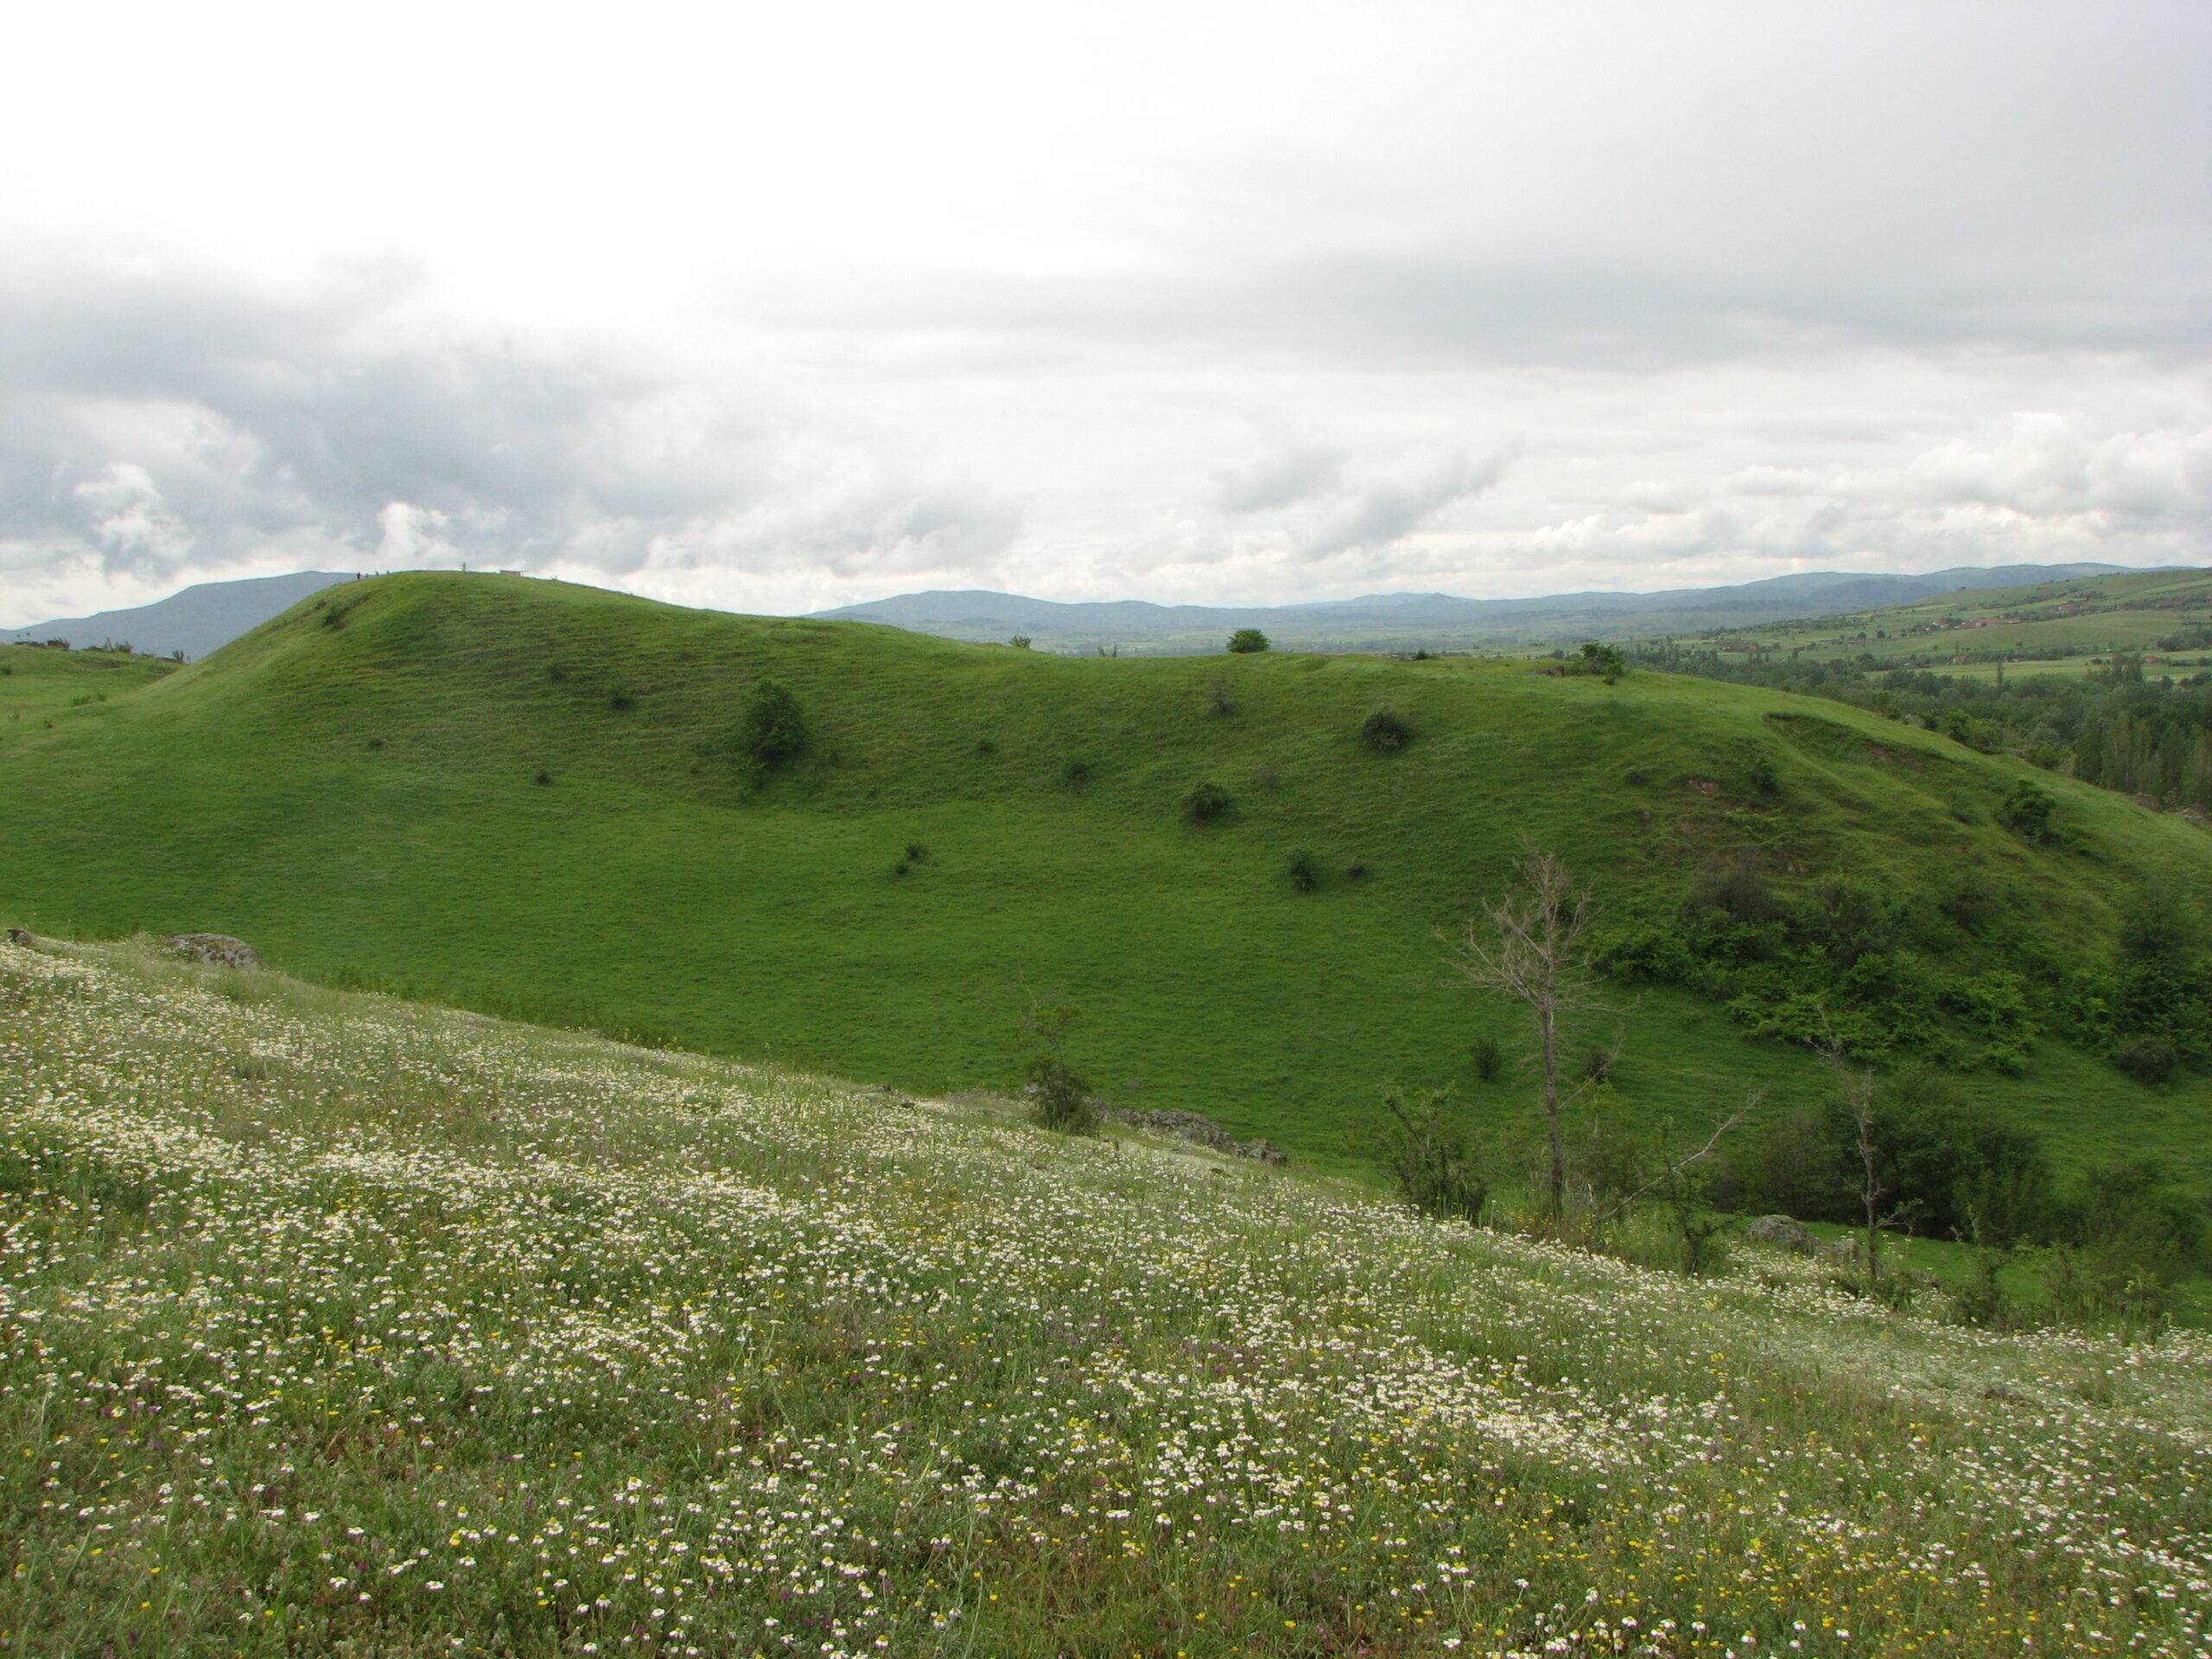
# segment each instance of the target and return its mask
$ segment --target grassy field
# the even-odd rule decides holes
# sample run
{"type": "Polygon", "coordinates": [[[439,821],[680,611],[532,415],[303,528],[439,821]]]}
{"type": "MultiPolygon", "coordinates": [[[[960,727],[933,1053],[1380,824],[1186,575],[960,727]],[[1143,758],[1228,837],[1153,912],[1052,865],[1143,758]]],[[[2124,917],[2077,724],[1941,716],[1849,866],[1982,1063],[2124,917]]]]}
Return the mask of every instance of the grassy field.
{"type": "Polygon", "coordinates": [[[2007,676],[2039,671],[2083,671],[2093,658],[2122,652],[2194,659],[2206,654],[2202,643],[2162,653],[2160,642],[2174,637],[2194,637],[2212,626],[2212,572],[2186,569],[2101,576],[2021,588],[1965,592],[1920,603],[1862,613],[1713,632],[1694,642],[1747,655],[1752,650],[1812,660],[1873,658],[1879,665],[1993,672],[1997,658],[2013,658],[2007,676]]]}
{"type": "Polygon", "coordinates": [[[0,948],[0,1651],[48,1655],[1124,1655],[2202,1653],[2212,1576],[2212,1354],[2193,1333],[2133,1347],[2082,1335],[1998,1337],[1851,1301],[1799,1259],[1743,1248],[1729,1276],[1699,1281],[1410,1217],[1332,1181],[1144,1143],[1065,1140],[970,1109],[158,959],[132,946],[0,948]]]}
{"type": "Polygon", "coordinates": [[[90,708],[154,682],[175,671],[177,664],[120,652],[94,651],[71,652],[36,647],[0,646],[0,753],[32,734],[53,729],[48,722],[73,709],[90,708]]]}
{"type": "MultiPolygon", "coordinates": [[[[1521,1085],[1475,1081],[1467,1046],[1485,1033],[1516,1041],[1509,1011],[1453,986],[1438,938],[1501,884],[1525,836],[1559,848],[1592,883],[1611,927],[1669,919],[1702,861],[1749,849],[1787,882],[1855,873],[1901,894],[1936,895],[1969,867],[1994,879],[2021,936],[2077,957],[2109,950],[2115,906],[2150,874],[2212,887],[2212,838],[2104,792],[2034,774],[2057,796],[2063,845],[2027,844],[1996,821],[2024,766],[1838,706],[1679,677],[1559,678],[1530,664],[1308,657],[1087,661],[944,642],[860,625],[742,620],[522,578],[415,575],[352,585],[154,684],[24,722],[0,753],[0,914],[50,933],[229,931],[305,976],[940,1091],[1006,1085],[1017,1074],[1020,1017],[1033,999],[1079,1004],[1070,1056],[1116,1099],[1198,1109],[1328,1167],[1355,1169],[1383,1085],[1455,1084],[1486,1115],[1519,1117],[1521,1085]],[[741,700],[764,672],[795,686],[815,731],[810,754],[755,788],[734,751],[741,700]],[[1402,753],[1370,753],[1357,729],[1381,707],[1402,713],[1416,736],[1402,753]],[[1222,821],[1194,827],[1180,804],[1201,779],[1234,797],[1222,821]],[[1318,854],[1321,890],[1298,892],[1287,867],[1294,849],[1318,854]],[[928,860],[894,874],[912,842],[928,860]]],[[[2200,1182],[2212,1174],[2203,1078],[2146,1089],[2091,1056],[2045,1042],[2024,1079],[1972,1073],[1961,1086],[2050,1132],[2064,1160],[2154,1150],[2200,1182]]],[[[1748,1040],[1719,1007],[1665,988],[1618,999],[1628,1048],[1615,1084],[1635,1111],[1696,1124],[1757,1084],[1778,1104],[1827,1086],[1803,1051],[1748,1040]]]]}

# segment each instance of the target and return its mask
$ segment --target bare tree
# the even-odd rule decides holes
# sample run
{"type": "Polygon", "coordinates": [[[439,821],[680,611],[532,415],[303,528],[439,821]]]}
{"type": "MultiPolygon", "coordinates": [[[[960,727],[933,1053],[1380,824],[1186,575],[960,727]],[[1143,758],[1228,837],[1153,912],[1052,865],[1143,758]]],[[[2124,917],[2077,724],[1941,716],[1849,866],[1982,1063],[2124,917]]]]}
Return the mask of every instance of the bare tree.
{"type": "Polygon", "coordinates": [[[1913,1208],[1910,1203],[1897,1206],[1885,1214],[1881,1206],[1891,1192],[1881,1172],[1878,1142],[1875,1083],[1872,1071],[1852,1062],[1845,1046],[1831,1029],[1825,1032],[1820,1048],[1838,1077],[1839,1097],[1853,1124],[1859,1179],[1854,1195],[1862,1207],[1867,1289],[1878,1293],[1881,1277],[1879,1240],[1883,1229],[1900,1220],[1913,1208]]]}
{"type": "Polygon", "coordinates": [[[1554,1219],[1564,1212],[1567,1179],[1558,1052],[1562,1016],[1595,1006],[1588,993],[1586,941],[1594,911],[1588,893],[1574,887],[1568,868],[1555,854],[1529,848],[1517,867],[1518,888],[1484,904],[1481,917],[1468,919],[1452,964],[1471,984],[1510,996],[1527,1007],[1536,1030],[1548,1149],[1548,1195],[1554,1219]]]}

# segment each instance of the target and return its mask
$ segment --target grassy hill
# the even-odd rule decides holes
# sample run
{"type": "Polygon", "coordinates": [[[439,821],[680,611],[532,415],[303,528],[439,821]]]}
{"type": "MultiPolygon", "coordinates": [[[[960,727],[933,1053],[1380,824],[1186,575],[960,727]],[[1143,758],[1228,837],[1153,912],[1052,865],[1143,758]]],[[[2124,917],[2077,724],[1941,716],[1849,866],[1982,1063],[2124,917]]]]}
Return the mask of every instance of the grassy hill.
{"type": "Polygon", "coordinates": [[[1712,632],[1699,639],[1725,652],[1762,653],[1821,661],[1870,659],[1872,666],[1993,675],[2000,658],[2012,674],[2085,671],[2094,659],[2126,652],[2157,658],[2148,671],[2184,673],[2212,663],[2212,570],[2179,569],[2107,575],[2005,589],[1948,594],[1907,605],[1712,632]]]}
{"type": "Polygon", "coordinates": [[[1812,1262],[1745,1245],[1730,1275],[1697,1280],[1408,1215],[1344,1184],[1174,1148],[1052,1136],[971,1109],[307,988],[270,974],[191,969],[124,948],[0,947],[0,1651],[46,1655],[563,1655],[1262,1656],[1792,1653],[1815,1656],[2202,1655],[2212,1608],[2212,1351],[2193,1332],[2129,1344],[2080,1332],[1999,1336],[1839,1295],[1812,1262]]]}
{"type": "MultiPolygon", "coordinates": [[[[1469,1042],[1516,1035],[1508,1011],[1452,986],[1438,938],[1503,882],[1523,836],[1559,849],[1597,891],[1611,933],[1671,926],[1697,868],[1717,854],[1753,855],[1785,888],[1848,874],[1924,909],[1972,870],[1994,883],[1995,931],[1958,942],[1963,963],[2041,972],[2111,955],[2116,907],[2151,876],[2212,891],[2212,836],[2114,798],[1838,705],[1665,675],[1561,678],[1535,664],[1315,657],[1068,659],[842,623],[741,619],[518,577],[422,575],[376,578],[308,602],[219,653],[130,693],[9,723],[0,749],[0,912],[54,933],[213,928],[242,935],[295,972],[938,1090],[1007,1085],[1016,1074],[1019,1017],[1033,1000],[1079,1004],[1070,1056],[1119,1100],[1190,1108],[1347,1168],[1384,1083],[1455,1084],[1493,1116],[1520,1114],[1525,1087],[1472,1078],[1469,1042]],[[813,732],[805,756],[758,781],[735,741],[744,698],[764,674],[795,689],[813,732]],[[2008,791],[2033,775],[2056,797],[2057,842],[2025,841],[1999,822],[2008,791]],[[1360,721],[1387,707],[1415,733],[1400,753],[1364,748],[1360,721]],[[1234,810],[1194,826],[1181,803],[1202,780],[1226,789],[1234,810]],[[1320,889],[1298,891],[1287,867],[1298,848],[1319,855],[1320,889]],[[930,855],[896,874],[910,842],[930,855]]],[[[2020,1078],[1974,1071],[1960,1085],[2048,1131],[2069,1159],[2159,1150],[2198,1180],[2211,1175],[2204,1078],[2146,1089],[2087,1052],[2046,1039],[2020,1078]]],[[[1619,1092],[1637,1114],[1700,1122],[1757,1082],[1783,1101],[1825,1086],[1804,1050],[1749,1039],[1719,1005],[1662,984],[1624,994],[1619,1092]]]]}

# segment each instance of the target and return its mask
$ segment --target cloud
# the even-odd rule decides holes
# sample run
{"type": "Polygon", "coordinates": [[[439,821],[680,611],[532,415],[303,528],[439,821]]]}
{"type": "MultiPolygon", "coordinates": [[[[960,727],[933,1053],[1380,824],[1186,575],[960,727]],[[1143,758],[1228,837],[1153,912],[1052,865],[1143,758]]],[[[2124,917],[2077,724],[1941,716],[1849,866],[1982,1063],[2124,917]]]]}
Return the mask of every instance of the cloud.
{"type": "Polygon", "coordinates": [[[1226,513],[1247,514],[1280,508],[1313,498],[1338,483],[1346,459],[1341,449],[1313,437],[1286,440],[1266,453],[1243,461],[1221,463],[1210,472],[1214,504],[1226,513]]]}
{"type": "Polygon", "coordinates": [[[1460,454],[1419,463],[1394,475],[1375,479],[1350,493],[1299,541],[1302,556],[1316,560],[1351,550],[1386,548],[1417,531],[1448,506],[1494,486],[1503,474],[1506,460],[1502,451],[1477,461],[1460,454]]]}

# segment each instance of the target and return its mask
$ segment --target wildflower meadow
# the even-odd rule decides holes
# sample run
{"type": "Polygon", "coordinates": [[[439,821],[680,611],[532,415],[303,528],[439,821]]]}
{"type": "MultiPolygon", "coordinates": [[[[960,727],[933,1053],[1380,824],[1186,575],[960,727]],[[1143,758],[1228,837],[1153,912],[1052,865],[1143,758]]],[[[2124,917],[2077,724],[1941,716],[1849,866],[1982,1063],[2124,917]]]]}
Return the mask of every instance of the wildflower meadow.
{"type": "Polygon", "coordinates": [[[1057,1136],[992,1112],[158,959],[131,945],[0,947],[0,1651],[27,1654],[1199,1656],[1408,1654],[2203,1655],[2212,1582],[2212,1344],[2186,1331],[2142,1342],[1990,1332],[1853,1300],[1807,1261],[1740,1247],[1725,1275],[1700,1281],[1411,1215],[1355,1186],[1127,1138],[1057,1136]]]}

